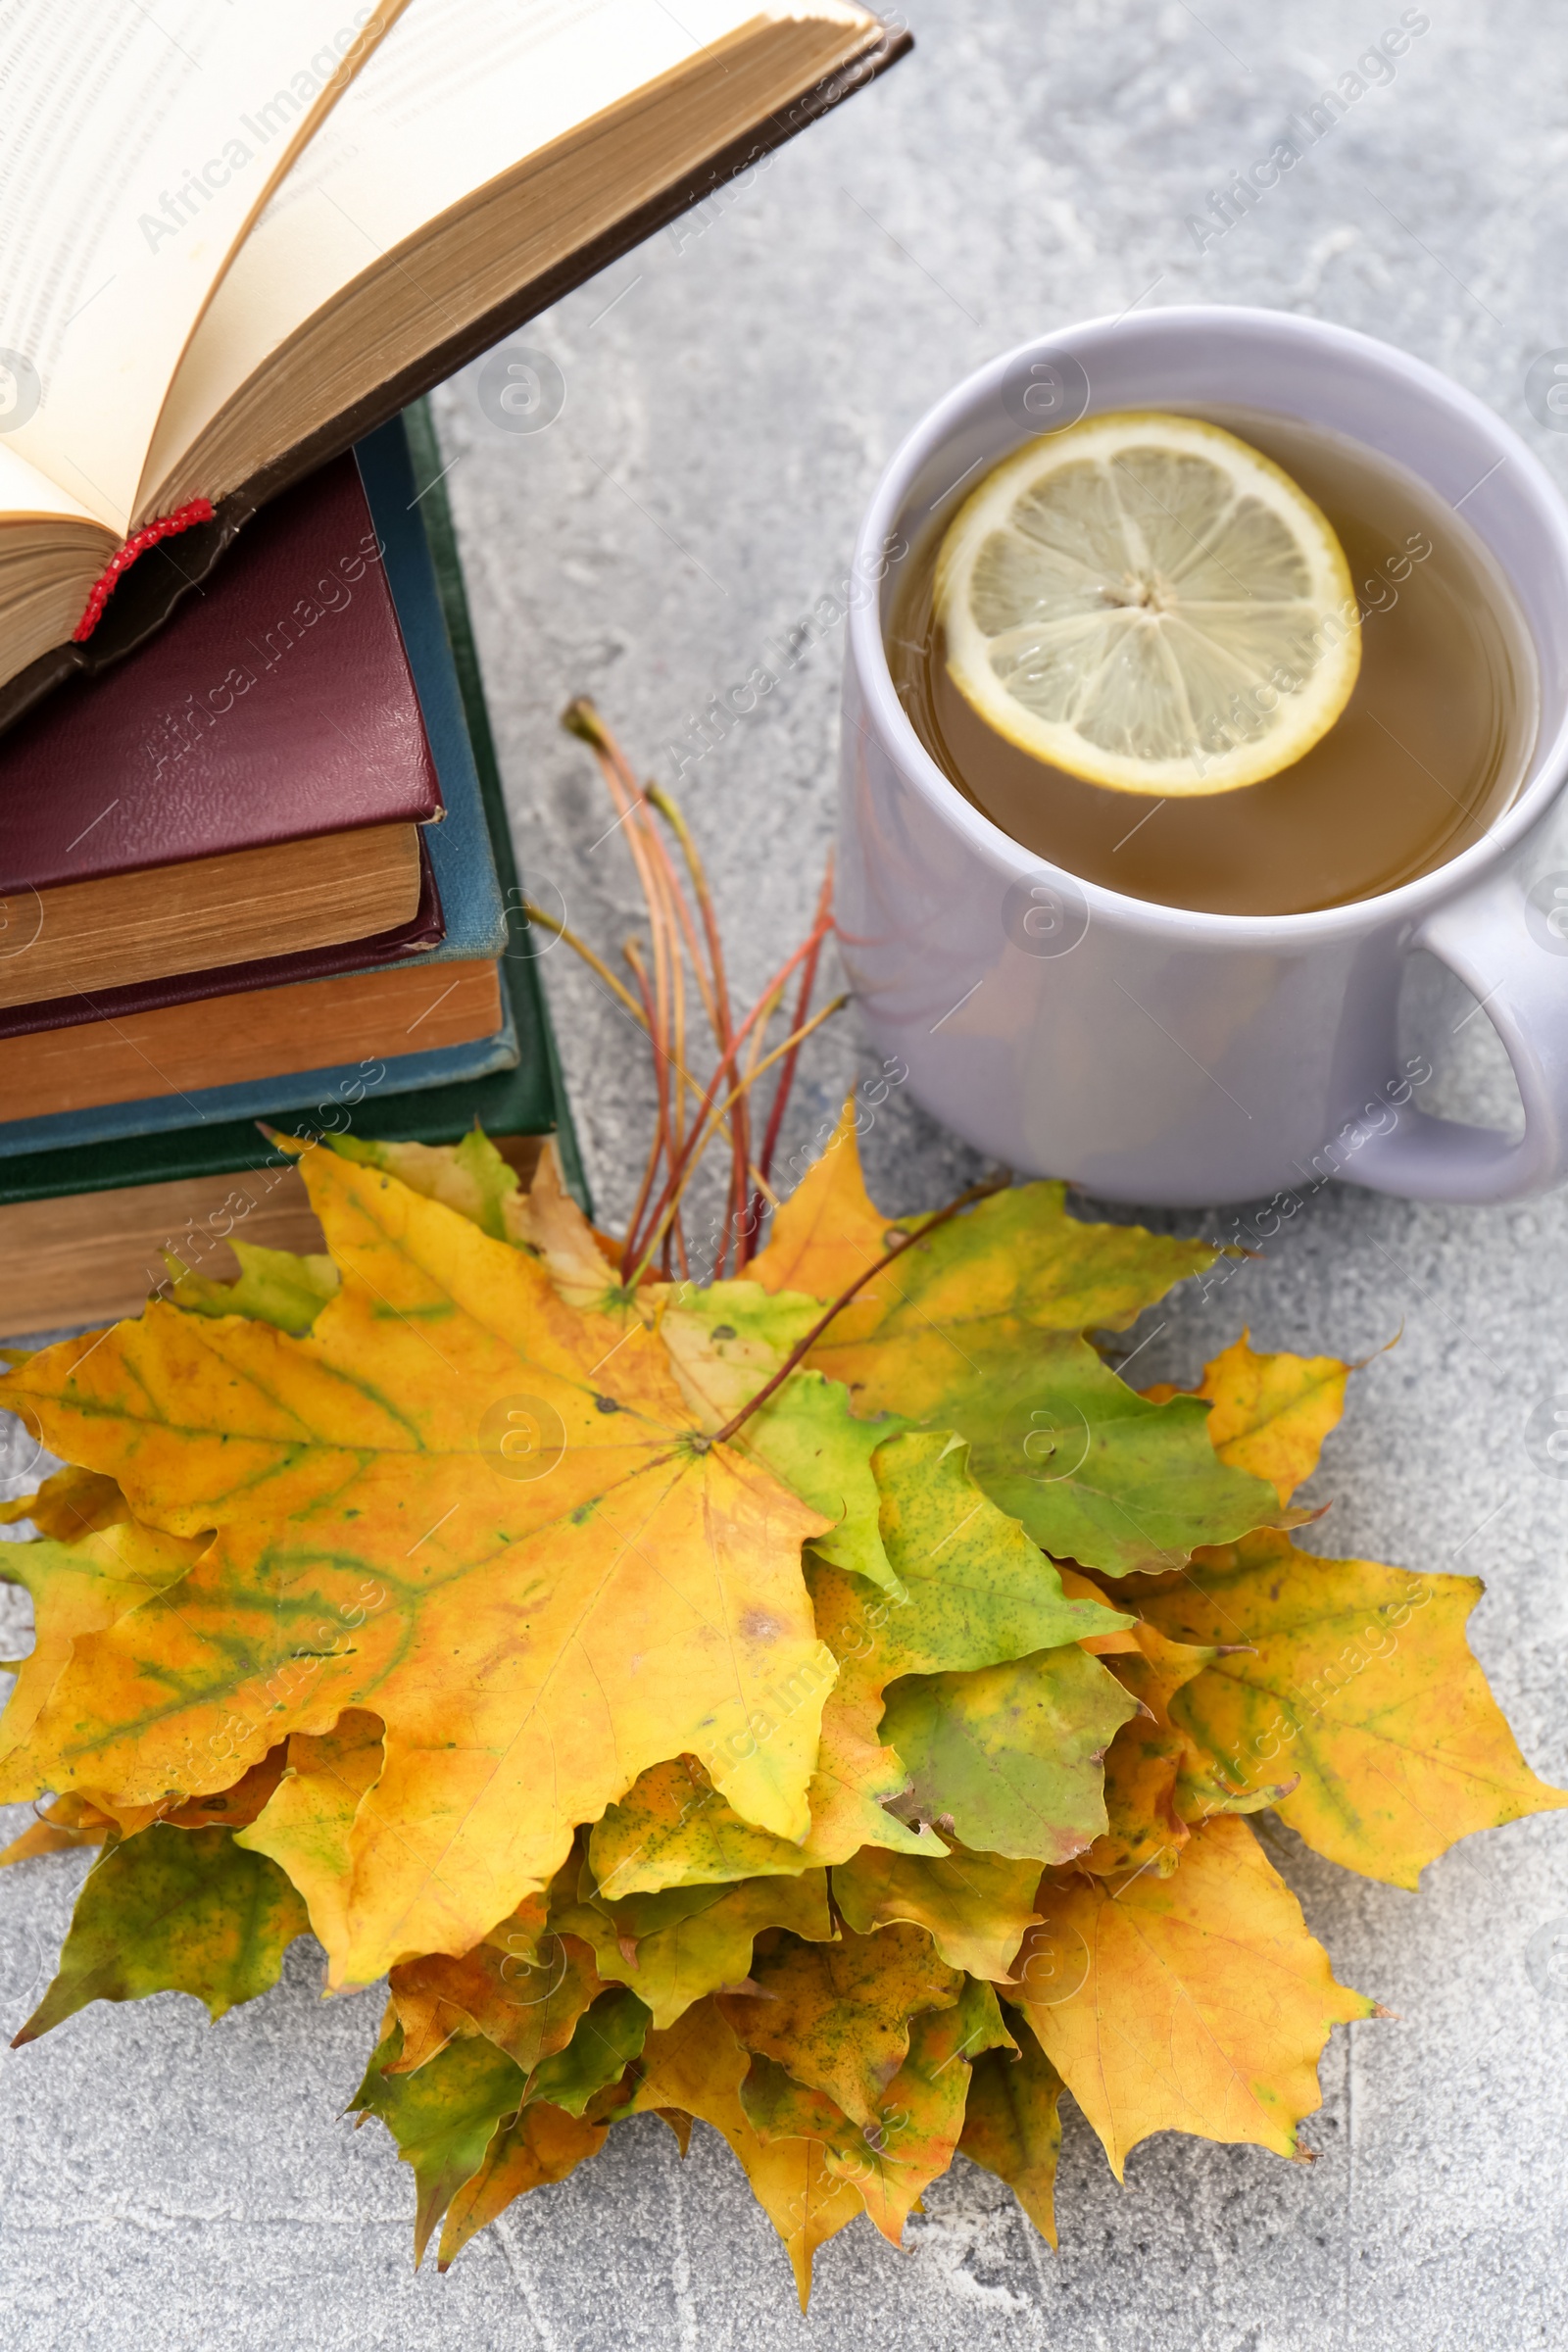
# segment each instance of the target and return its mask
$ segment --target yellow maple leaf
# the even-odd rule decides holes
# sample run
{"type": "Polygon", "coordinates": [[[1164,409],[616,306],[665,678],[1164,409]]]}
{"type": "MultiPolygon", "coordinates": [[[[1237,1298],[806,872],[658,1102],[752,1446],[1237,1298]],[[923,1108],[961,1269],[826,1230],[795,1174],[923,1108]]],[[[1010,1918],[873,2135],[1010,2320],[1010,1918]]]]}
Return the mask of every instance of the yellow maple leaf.
{"type": "Polygon", "coordinates": [[[1015,2049],[991,1986],[968,1980],[956,2003],[909,2019],[906,2057],[886,2085],[873,2124],[857,2124],[826,2091],[801,2082],[774,2060],[755,2055],[739,2096],[748,2119],[765,2141],[819,2143],[830,2172],[855,2184],[874,2225],[891,2243],[900,2246],[906,2218],[932,2180],[947,2170],[962,2132],[973,2061],[993,2049],[1015,2049]]]}
{"type": "Polygon", "coordinates": [[[1030,1931],[1019,1958],[1017,1994],[1043,2048],[1101,2138],[1118,2180],[1131,2149],[1153,2132],[1171,2129],[1225,2142],[1249,2142],[1294,2157],[1298,2123],[1321,2104],[1316,2068],[1333,2025],[1374,2015],[1376,2004],[1336,1983],[1325,1951],[1307,1933],[1298,1904],[1241,1820],[1221,1816],[1197,1829],[1171,1877],[1143,1870],[1123,1882],[1048,1872],[1038,1894],[1043,1923],[1030,1931]]]}
{"type": "Polygon", "coordinates": [[[1348,1376],[1354,1366],[1330,1356],[1304,1357],[1286,1352],[1258,1354],[1251,1349],[1247,1332],[1205,1367],[1201,1383],[1190,1393],[1162,1383],[1143,1393],[1159,1403],[1186,1393],[1211,1401],[1207,1434],[1221,1461],[1274,1483],[1283,1505],[1315,1469],[1323,1442],[1342,1418],[1348,1376]]]}
{"type": "Polygon", "coordinates": [[[1364,1875],[1413,1888],[1424,1866],[1464,1835],[1568,1804],[1568,1794],[1544,1785],[1528,1767],[1467,1643],[1464,1625],[1484,1592],[1480,1580],[1445,1574],[1423,1576],[1369,1561],[1333,1559],[1303,1552],[1282,1536],[1266,1530],[1197,1556],[1180,1585],[1138,1601],[1146,1616],[1175,1641],[1234,1644],[1170,1698],[1172,1720],[1206,1755],[1214,1781],[1237,1796],[1298,1774],[1297,1786],[1266,1797],[1316,1850],[1364,1875]]]}
{"type": "Polygon", "coordinates": [[[558,2182],[602,2147],[609,2126],[570,2115],[548,2103],[536,2102],[523,2106],[514,2118],[505,2120],[489,2145],[479,2170],[456,2191],[448,2207],[439,2245],[438,2270],[444,2273],[470,2238],[500,2215],[516,2197],[542,2185],[558,2182]]]}
{"type": "Polygon", "coordinates": [[[769,1291],[806,1293],[827,1303],[837,1298],[885,1252],[893,1220],[877,1208],[864,1186],[857,1141],[858,1108],[852,1093],[827,1147],[793,1193],[784,1200],[774,1215],[767,1244],[749,1264],[748,1273],[769,1291]]]}
{"type": "MultiPolygon", "coordinates": [[[[17,1683],[0,1722],[0,1802],[91,1786],[92,1773],[41,1779],[32,1768],[31,1740],[77,1648],[187,1576],[202,1550],[201,1543],[134,1521],[122,1502],[105,1505],[95,1526],[68,1508],[58,1520],[52,1512],[48,1523],[78,1525],[78,1539],[69,1542],[46,1536],[29,1543],[0,1544],[0,1580],[25,1587],[33,1600],[35,1620],[34,1647],[19,1665],[17,1683]]],[[[232,1768],[220,1769],[217,1787],[237,1776],[232,1768]]]]}
{"type": "Polygon", "coordinates": [[[691,2007],[668,2031],[649,2033],[639,2064],[639,2086],[625,2112],[671,2111],[704,2121],[719,2131],[743,2166],[754,2192],[784,2242],[794,2268],[802,2309],[808,2307],[814,2252],[865,2208],[858,2187],[830,2171],[822,2145],[800,2137],[764,2142],[747,2118],[738,2095],[749,2069],[749,2057],[710,1996],[691,2007]]]}
{"type": "MultiPolygon", "coordinates": [[[[1088,1223],[1067,1214],[1064,1185],[1046,1181],[1003,1190],[943,1229],[939,1256],[926,1260],[918,1249],[880,1274],[843,1310],[810,1360],[832,1376],[856,1383],[870,1344],[900,1338],[904,1399],[895,1409],[919,1413],[920,1368],[928,1359],[942,1375],[953,1350],[945,1331],[1011,1320],[1040,1332],[1075,1333],[1093,1328],[1122,1329],[1177,1282],[1211,1265],[1219,1252],[1207,1244],[1156,1236],[1140,1227],[1088,1223]]],[[[918,1215],[902,1221],[879,1211],[866,1192],[858,1158],[856,1104],[851,1097],[829,1146],[775,1213],[767,1245],[748,1266],[748,1275],[771,1291],[800,1291],[829,1302],[875,1266],[889,1245],[924,1222],[918,1215]]]]}
{"type": "Polygon", "coordinates": [[[654,1761],[696,1752],[737,1814],[785,1839],[804,1838],[822,1700],[837,1669],[817,1639],[801,1567],[801,1545],[827,1526],[744,1451],[709,1441],[695,1426],[655,1332],[622,1333],[561,1300],[537,1260],[379,1172],[318,1150],[302,1164],[342,1285],[303,1339],[237,1318],[202,1319],[156,1302],[139,1321],[36,1354],[0,1385],[0,1398],[29,1405],[52,1446],[117,1478],[140,1518],[186,1541],[217,1530],[171,1608],[154,1599],[75,1646],[9,1784],[15,1794],[92,1784],[133,1802],[220,1787],[287,1733],[326,1734],[346,1708],[371,1709],[385,1723],[385,1766],[355,1813],[346,1935],[332,1981],[365,1984],[401,1958],[467,1949],[557,1869],[578,1822],[593,1819],[654,1761]],[[766,1700],[805,1669],[814,1681],[787,1707],[766,1700]]]}
{"type": "Polygon", "coordinates": [[[349,1940],[348,1908],[353,1879],[352,1838],[361,1800],[379,1776],[384,1762],[382,1719],[366,1709],[346,1708],[330,1731],[318,1737],[294,1732],[287,1743],[285,1772],[258,1816],[241,1832],[239,1843],[268,1855],[283,1868],[306,1903],[313,1931],[332,1961],[345,1959],[349,1940]]]}

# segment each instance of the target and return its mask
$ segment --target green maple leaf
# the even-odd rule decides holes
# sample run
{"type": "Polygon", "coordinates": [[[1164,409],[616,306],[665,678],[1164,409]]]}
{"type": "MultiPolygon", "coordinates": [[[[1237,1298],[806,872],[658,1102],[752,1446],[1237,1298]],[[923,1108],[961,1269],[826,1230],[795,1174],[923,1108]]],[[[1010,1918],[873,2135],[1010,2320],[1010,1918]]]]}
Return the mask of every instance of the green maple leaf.
{"type": "Polygon", "coordinates": [[[1262,1525],[1299,1524],[1309,1513],[1283,1511],[1270,1482],[1220,1462],[1207,1436],[1207,1405],[1188,1396],[1152,1404],[1118,1377],[1082,1338],[1055,1335],[1020,1346],[1021,1334],[998,1334],[996,1346],[953,1369],[924,1416],[970,1438],[973,1474],[997,1503],[1016,1517],[1043,1549],[1112,1575],[1177,1567],[1201,1545],[1223,1543],[1262,1525]]]}
{"type": "Polygon", "coordinates": [[[309,1930],[305,1907],[281,1871],[264,1856],[245,1851],[223,1828],[184,1830],[159,1824],[109,1847],[82,1885],[56,1976],[39,2006],[15,2037],[18,2045],[34,2039],[94,2000],[124,2001],[166,1990],[187,1991],[205,2002],[214,2020],[275,1984],[287,1945],[309,1930]]]}
{"type": "MultiPolygon", "coordinates": [[[[401,2158],[416,2173],[416,2263],[421,2260],[435,2226],[464,2189],[503,2157],[514,2131],[522,2111],[535,2104],[579,2120],[595,2094],[616,2080],[640,2051],[649,2026],[649,2010],[633,1995],[619,1987],[602,1995],[580,2019],[567,2046],[526,2075],[483,2034],[455,2037],[414,2073],[397,2072],[403,2045],[403,2027],[395,2024],[378,2044],[348,2112],[376,2115],[392,2133],[401,2158]]],[[[470,2232],[465,2227],[452,2246],[443,2241],[443,2266],[470,2232]]],[[[532,2183],[522,2179],[512,2194],[532,2183]]]]}
{"type": "Polygon", "coordinates": [[[1040,1872],[1036,1862],[970,1850],[951,1838],[947,1855],[930,1858],[866,1847],[832,1872],[833,1898],[847,1925],[861,1935],[899,1921],[924,1927],[944,1961],[980,1979],[1004,1980],[1032,1920],[1040,1872]]]}
{"type": "MultiPolygon", "coordinates": [[[[816,1771],[808,1794],[813,1826],[800,1844],[741,1822],[712,1791],[695,1783],[690,1766],[658,1766],[606,1812],[591,1834],[590,1858],[595,1879],[616,1898],[703,1879],[722,1882],[845,1862],[864,1844],[882,1844],[935,1855],[937,1841],[914,1836],[882,1808],[907,1779],[897,1754],[877,1741],[885,1687],[904,1676],[969,1670],[1070,1643],[1131,1623],[1096,1602],[1067,1598],[1055,1568],[1013,1521],[989,1500],[969,1472],[964,1445],[942,1433],[918,1432],[886,1439],[873,1454],[882,1544],[896,1588],[891,1593],[816,1559],[807,1569],[817,1633],[839,1664],[838,1680],[824,1706],[816,1771]]],[[[1106,1700],[1091,1660],[1081,1689],[1097,1731],[1106,1700]]]]}
{"type": "Polygon", "coordinates": [[[593,2096],[619,2077],[642,2049],[651,2021],[650,2008],[631,1990],[617,1985],[600,1995],[578,2021],[570,2041],[563,2051],[540,2062],[528,2079],[526,2099],[541,2099],[580,2119],[593,2096]]]}
{"type": "Polygon", "coordinates": [[[1002,1192],[939,1225],[881,1272],[874,1271],[893,1225],[866,1197],[852,1141],[844,1131],[778,1213],[768,1247],[750,1269],[769,1290],[807,1292],[831,1302],[858,1277],[869,1277],[813,1347],[807,1361],[847,1386],[860,1415],[892,1413],[967,1438],[977,1481],[1048,1552],[1115,1574],[1179,1565],[1198,1545],[1226,1542],[1262,1524],[1287,1524],[1270,1483],[1218,1461],[1206,1432],[1206,1405],[1192,1397],[1154,1405],[1118,1378],[1081,1336],[1091,1328],[1122,1329],[1177,1281],[1214,1262],[1209,1246],[1155,1237],[1136,1227],[1087,1225],[1066,1215],[1061,1186],[1038,1183],[1002,1192]]]}
{"type": "Polygon", "coordinates": [[[578,1936],[593,1946],[600,1975],[630,1986],[651,2011],[655,2030],[667,2030],[691,2006],[708,1993],[748,1978],[756,1936],[770,1928],[786,1928],[808,1940],[832,1940],[837,1933],[828,1903],[826,1871],[815,1869],[793,1876],[757,1877],[733,1885],[702,1884],[632,1896],[612,1906],[595,1901],[575,1903],[552,1914],[552,1925],[562,1933],[578,1936]]]}
{"type": "Polygon", "coordinates": [[[403,2030],[397,2025],[378,2044],[347,2112],[376,2115],[392,2133],[401,2159],[413,2169],[416,2183],[416,2265],[421,2261],[431,2233],[457,2192],[478,2173],[503,2118],[514,2115],[522,2106],[527,2078],[494,2043],[481,2034],[455,2039],[416,2073],[389,2072],[402,2052],[403,2030]]]}
{"type": "Polygon", "coordinates": [[[186,1270],[172,1254],[168,1261],[175,1278],[171,1286],[172,1301],[186,1310],[211,1317],[239,1313],[298,1336],[310,1329],[320,1309],[338,1289],[338,1272],[329,1255],[303,1255],[234,1240],[230,1245],[242,1267],[240,1279],[232,1283],[220,1282],[186,1270]]]}
{"type": "Polygon", "coordinates": [[[973,1447],[947,1431],[923,1431],[888,1438],[873,1459],[881,1497],[880,1528],[890,1563],[909,1605],[893,1609],[880,1636],[879,1657],[888,1660],[887,1682],[910,1672],[954,1671],[988,1665],[1112,1629],[1114,1621],[1093,1603],[1067,1599],[1055,1569],[1015,1518],[990,1498],[974,1467],[973,1447]]]}
{"type": "Polygon", "coordinates": [[[972,1672],[914,1677],[899,1683],[888,1695],[881,1738],[896,1748],[912,1779],[908,1794],[897,1801],[901,1812],[952,1831],[967,1846],[1013,1858],[1059,1864],[1091,1844],[1106,1828],[1102,1759],[1117,1729],[1138,1711],[1138,1702],[1100,1663],[1073,1644],[972,1672]]]}

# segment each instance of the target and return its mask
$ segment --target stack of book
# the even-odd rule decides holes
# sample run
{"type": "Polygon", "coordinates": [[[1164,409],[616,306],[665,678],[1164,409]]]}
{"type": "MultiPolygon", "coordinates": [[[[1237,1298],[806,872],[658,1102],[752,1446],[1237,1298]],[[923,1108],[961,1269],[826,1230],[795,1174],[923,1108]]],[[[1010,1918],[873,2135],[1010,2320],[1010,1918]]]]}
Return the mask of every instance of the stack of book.
{"type": "MultiPolygon", "coordinates": [[[[205,1274],[232,1271],[226,1242],[318,1247],[298,1175],[262,1129],[451,1143],[478,1121],[523,1173],[552,1130],[577,1175],[510,839],[425,389],[858,87],[908,44],[849,0],[689,0],[679,18],[654,0],[392,0],[340,27],[338,0],[277,0],[264,13],[196,0],[172,44],[133,0],[62,0],[0,35],[0,1332],[12,1338],[137,1308],[172,1258],[205,1274]]],[[[537,355],[503,355],[490,408],[501,432],[540,423],[537,355]]]]}
{"type": "Polygon", "coordinates": [[[421,406],[270,505],[242,547],[140,652],[74,693],[51,698],[0,739],[0,878],[7,927],[0,935],[0,1321],[13,1336],[138,1306],[172,1255],[199,1272],[221,1262],[226,1239],[305,1250],[318,1243],[299,1180],[258,1127],[452,1142],[477,1119],[526,1174],[541,1135],[565,1126],[473,649],[429,420],[421,406]]]}

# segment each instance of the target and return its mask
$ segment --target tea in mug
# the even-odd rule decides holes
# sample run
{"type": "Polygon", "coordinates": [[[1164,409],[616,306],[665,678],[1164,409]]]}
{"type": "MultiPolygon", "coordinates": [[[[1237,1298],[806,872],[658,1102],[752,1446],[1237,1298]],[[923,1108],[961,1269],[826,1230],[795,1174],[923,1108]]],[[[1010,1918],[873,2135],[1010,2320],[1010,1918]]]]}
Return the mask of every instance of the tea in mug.
{"type": "Polygon", "coordinates": [[[1016,841],[1077,876],[1145,901],[1236,915],[1309,911],[1387,892],[1449,860],[1482,836],[1521,790],[1536,744],[1540,687],[1530,632],[1507,581],[1466,518],[1409,471],[1343,435],[1282,415],[1220,408],[1093,418],[1030,445],[995,468],[910,557],[890,616],[886,648],[896,689],[926,750],[958,789],[1016,841]]]}

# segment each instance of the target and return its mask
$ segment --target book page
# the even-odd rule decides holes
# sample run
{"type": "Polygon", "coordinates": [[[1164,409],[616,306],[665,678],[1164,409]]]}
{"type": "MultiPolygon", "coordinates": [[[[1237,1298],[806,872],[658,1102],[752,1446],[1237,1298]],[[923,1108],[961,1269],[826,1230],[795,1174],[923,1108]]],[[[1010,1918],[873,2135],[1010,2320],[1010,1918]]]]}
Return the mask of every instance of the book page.
{"type": "Polygon", "coordinates": [[[0,351],[13,384],[9,445],[122,536],[130,518],[148,444],[181,353],[232,251],[304,139],[340,95],[407,0],[162,0],[154,11],[134,0],[0,0],[0,351]]]}
{"type": "MultiPolygon", "coordinates": [[[[851,32],[874,21],[847,0],[683,0],[673,11],[659,0],[416,0],[277,188],[235,259],[184,358],[149,460],[146,489],[171,472],[219,411],[288,336],[380,258],[525,159],[744,27],[793,20],[842,24],[851,32]]],[[[419,276],[416,251],[401,265],[419,276]]]]}
{"type": "Polygon", "coordinates": [[[67,517],[73,520],[95,521],[99,518],[78,501],[71,497],[52,477],[43,473],[13,447],[9,438],[0,437],[0,518],[67,517]]]}

